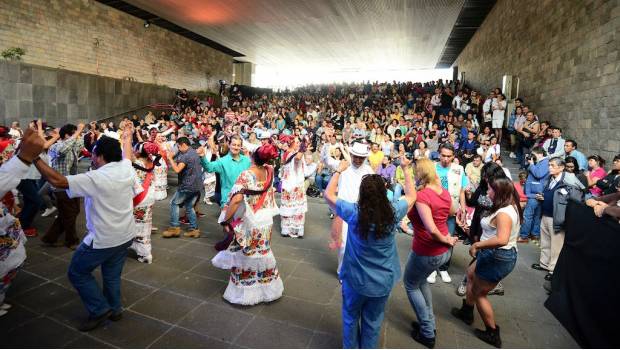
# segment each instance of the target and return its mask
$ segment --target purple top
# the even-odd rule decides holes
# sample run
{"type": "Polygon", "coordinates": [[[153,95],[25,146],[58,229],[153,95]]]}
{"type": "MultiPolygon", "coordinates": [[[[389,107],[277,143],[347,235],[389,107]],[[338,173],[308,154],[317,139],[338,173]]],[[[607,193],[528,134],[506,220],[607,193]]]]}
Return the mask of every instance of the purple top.
{"type": "Polygon", "coordinates": [[[377,174],[390,181],[391,183],[393,179],[394,179],[396,168],[393,164],[388,164],[385,168],[383,164],[382,164],[378,167],[377,174]]]}

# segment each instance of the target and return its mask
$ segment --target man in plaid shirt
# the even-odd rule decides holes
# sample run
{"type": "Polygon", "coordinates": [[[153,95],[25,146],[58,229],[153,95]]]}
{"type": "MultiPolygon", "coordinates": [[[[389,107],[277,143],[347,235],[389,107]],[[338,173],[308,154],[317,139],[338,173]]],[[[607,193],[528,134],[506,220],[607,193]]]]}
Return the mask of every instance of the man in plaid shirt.
{"type": "MultiPolygon", "coordinates": [[[[54,189],[58,214],[55,220],[46,233],[41,239],[42,242],[51,246],[59,246],[63,244],[57,242],[58,238],[65,232],[64,245],[74,250],[80,241],[76,232],[76,220],[80,210],[80,203],[79,198],[69,198],[64,189],[54,189]]],[[[78,157],[84,146],[84,142],[81,134],[84,128],[84,124],[80,124],[76,127],[74,124],[67,124],[61,128],[59,133],[61,140],[50,147],[48,154],[50,158],[50,164],[52,168],[64,176],[73,175],[77,174],[78,157]]]]}

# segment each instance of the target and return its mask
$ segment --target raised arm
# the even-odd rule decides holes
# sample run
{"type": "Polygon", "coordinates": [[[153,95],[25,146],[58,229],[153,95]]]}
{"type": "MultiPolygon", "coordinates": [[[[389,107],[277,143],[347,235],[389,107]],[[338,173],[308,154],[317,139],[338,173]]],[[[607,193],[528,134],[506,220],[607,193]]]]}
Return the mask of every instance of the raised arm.
{"type": "Polygon", "coordinates": [[[412,167],[407,166],[412,162],[404,156],[402,156],[400,162],[400,166],[402,171],[404,175],[404,184],[405,198],[407,202],[407,211],[409,211],[413,206],[415,202],[417,197],[417,193],[414,182],[411,175],[412,167]]]}
{"type": "Polygon", "coordinates": [[[324,197],[327,203],[332,210],[336,210],[337,193],[338,187],[338,181],[342,171],[344,171],[349,167],[349,162],[342,160],[339,165],[335,172],[333,174],[327,187],[325,191],[324,197]]]}
{"type": "Polygon", "coordinates": [[[133,159],[133,149],[132,145],[134,129],[133,123],[125,123],[121,140],[121,144],[123,156],[123,158],[132,161],[133,159]]]}

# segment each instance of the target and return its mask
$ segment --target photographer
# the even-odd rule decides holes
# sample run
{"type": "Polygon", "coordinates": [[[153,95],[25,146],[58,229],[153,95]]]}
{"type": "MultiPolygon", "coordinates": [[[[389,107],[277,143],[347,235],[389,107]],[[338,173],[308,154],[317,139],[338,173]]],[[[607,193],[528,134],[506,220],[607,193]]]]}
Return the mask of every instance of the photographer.
{"type": "Polygon", "coordinates": [[[531,234],[533,240],[537,241],[540,237],[541,207],[540,201],[536,199],[538,195],[543,193],[543,188],[549,176],[549,162],[545,155],[547,155],[544,149],[540,147],[533,147],[531,154],[525,156],[526,161],[529,163],[528,176],[526,182],[525,193],[528,199],[523,216],[524,217],[520,232],[519,243],[527,243],[531,234]]]}

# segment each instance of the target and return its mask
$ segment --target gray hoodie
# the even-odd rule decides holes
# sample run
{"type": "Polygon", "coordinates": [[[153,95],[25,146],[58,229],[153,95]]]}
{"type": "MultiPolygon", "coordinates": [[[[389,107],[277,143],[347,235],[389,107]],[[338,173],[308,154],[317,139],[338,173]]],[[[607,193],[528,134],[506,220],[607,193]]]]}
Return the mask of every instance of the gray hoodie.
{"type": "MultiPolygon", "coordinates": [[[[555,233],[562,231],[564,225],[566,208],[570,200],[582,202],[585,188],[575,175],[567,172],[563,172],[559,181],[553,190],[554,191],[553,202],[553,224],[555,233]]],[[[552,177],[550,176],[545,185],[545,189],[548,187],[552,177]]]]}

